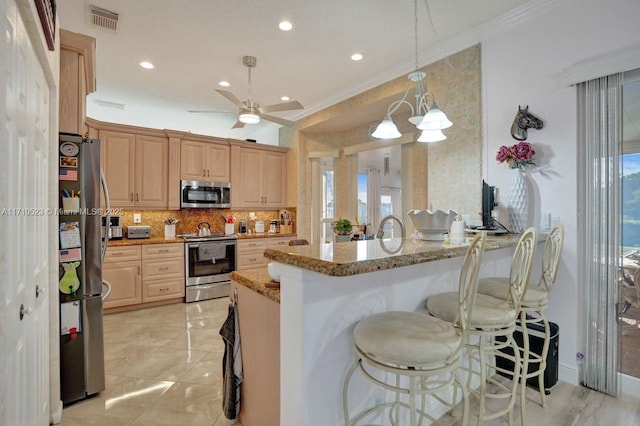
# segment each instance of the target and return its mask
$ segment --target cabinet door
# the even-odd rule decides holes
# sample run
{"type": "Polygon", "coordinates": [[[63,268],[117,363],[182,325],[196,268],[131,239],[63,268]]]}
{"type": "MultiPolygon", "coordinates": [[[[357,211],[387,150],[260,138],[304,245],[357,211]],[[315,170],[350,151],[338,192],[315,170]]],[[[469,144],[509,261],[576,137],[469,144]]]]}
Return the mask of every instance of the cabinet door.
{"type": "Polygon", "coordinates": [[[262,180],[262,152],[258,150],[248,149],[240,149],[237,163],[232,166],[241,172],[239,172],[239,180],[232,185],[232,201],[233,207],[263,207],[262,180]]]}
{"type": "Polygon", "coordinates": [[[206,144],[206,151],[207,165],[206,169],[207,179],[216,182],[230,182],[230,177],[229,167],[230,165],[230,153],[229,146],[210,144],[206,144]]]}
{"type": "Polygon", "coordinates": [[[64,132],[77,134],[81,134],[81,124],[84,120],[83,113],[83,109],[80,104],[80,101],[84,102],[81,92],[81,82],[85,76],[80,74],[83,70],[81,67],[82,61],[80,55],[76,52],[61,48],[60,53],[60,78],[59,83],[60,87],[59,110],[59,131],[64,132]]]}
{"type": "Polygon", "coordinates": [[[286,207],[286,154],[277,152],[263,152],[263,165],[262,163],[263,176],[262,182],[263,186],[262,195],[263,193],[263,205],[268,208],[282,208],[286,207]]]}
{"type": "Polygon", "coordinates": [[[141,276],[140,261],[132,261],[130,262],[105,262],[102,269],[103,279],[107,281],[111,284],[111,293],[104,304],[104,309],[108,308],[125,306],[138,304],[142,302],[141,276]]]}
{"type": "Polygon", "coordinates": [[[181,179],[186,180],[203,180],[206,176],[207,165],[206,164],[207,159],[205,145],[204,143],[184,140],[181,143],[181,179]]]}
{"type": "Polygon", "coordinates": [[[103,149],[104,155],[101,161],[106,180],[108,185],[111,207],[134,207],[135,179],[135,135],[127,133],[99,130],[99,136],[103,149]]]}
{"type": "Polygon", "coordinates": [[[168,139],[154,136],[137,135],[136,140],[136,181],[135,206],[149,208],[162,208],[166,209],[168,205],[168,139]]]}

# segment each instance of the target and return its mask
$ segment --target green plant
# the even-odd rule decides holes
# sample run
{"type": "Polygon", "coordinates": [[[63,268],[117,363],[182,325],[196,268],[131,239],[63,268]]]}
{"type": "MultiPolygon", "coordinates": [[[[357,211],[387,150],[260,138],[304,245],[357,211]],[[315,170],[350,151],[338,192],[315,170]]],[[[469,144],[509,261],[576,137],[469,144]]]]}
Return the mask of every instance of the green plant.
{"type": "Polygon", "coordinates": [[[333,223],[334,232],[339,235],[350,235],[352,232],[352,226],[351,222],[347,219],[339,219],[333,223]]]}

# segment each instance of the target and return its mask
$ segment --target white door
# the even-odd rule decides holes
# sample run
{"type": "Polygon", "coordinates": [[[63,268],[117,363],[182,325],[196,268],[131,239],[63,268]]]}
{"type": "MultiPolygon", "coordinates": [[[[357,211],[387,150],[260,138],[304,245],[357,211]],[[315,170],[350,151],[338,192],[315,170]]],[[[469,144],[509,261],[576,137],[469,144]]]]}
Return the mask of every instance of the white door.
{"type": "Polygon", "coordinates": [[[0,146],[0,425],[49,425],[49,335],[48,322],[49,308],[48,297],[35,291],[48,287],[48,226],[50,218],[47,214],[49,122],[49,88],[15,3],[11,0],[0,3],[0,146]]]}

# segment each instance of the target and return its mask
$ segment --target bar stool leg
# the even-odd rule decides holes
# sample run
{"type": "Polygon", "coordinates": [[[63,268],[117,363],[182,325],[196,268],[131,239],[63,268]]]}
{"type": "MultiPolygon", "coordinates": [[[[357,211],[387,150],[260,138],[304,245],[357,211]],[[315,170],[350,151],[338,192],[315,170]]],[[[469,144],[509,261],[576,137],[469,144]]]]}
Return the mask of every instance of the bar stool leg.
{"type": "Polygon", "coordinates": [[[522,355],[520,380],[521,384],[520,395],[521,425],[526,425],[526,412],[525,408],[526,402],[526,389],[527,383],[530,352],[530,347],[528,333],[526,311],[522,310],[520,314],[520,320],[522,331],[523,344],[522,355]]]}

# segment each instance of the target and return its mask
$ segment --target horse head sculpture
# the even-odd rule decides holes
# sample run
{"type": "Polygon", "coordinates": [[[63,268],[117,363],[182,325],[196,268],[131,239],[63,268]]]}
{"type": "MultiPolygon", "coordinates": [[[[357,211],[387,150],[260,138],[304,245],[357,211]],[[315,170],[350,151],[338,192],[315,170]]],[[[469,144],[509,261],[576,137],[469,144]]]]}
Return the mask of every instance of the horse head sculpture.
{"type": "Polygon", "coordinates": [[[532,114],[528,112],[528,105],[524,109],[519,105],[518,111],[511,127],[511,133],[513,138],[520,141],[523,141],[527,139],[527,129],[532,128],[537,129],[541,129],[543,126],[543,121],[532,114]]]}

